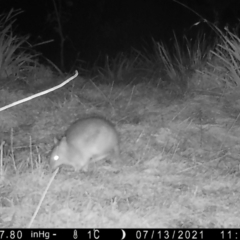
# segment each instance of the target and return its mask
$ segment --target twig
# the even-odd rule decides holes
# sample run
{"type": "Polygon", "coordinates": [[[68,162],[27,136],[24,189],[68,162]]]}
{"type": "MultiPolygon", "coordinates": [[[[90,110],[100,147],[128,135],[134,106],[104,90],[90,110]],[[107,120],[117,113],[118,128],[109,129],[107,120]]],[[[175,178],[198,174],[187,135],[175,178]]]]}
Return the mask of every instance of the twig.
{"type": "Polygon", "coordinates": [[[3,147],[5,143],[5,141],[2,141],[0,147],[0,152],[1,150],[0,155],[1,155],[0,158],[0,176],[2,179],[3,173],[3,147]]]}
{"type": "Polygon", "coordinates": [[[15,102],[6,106],[5,106],[1,108],[0,107],[0,112],[7,109],[22,103],[33,99],[46,94],[55,90],[62,87],[78,76],[78,71],[75,71],[75,75],[74,75],[62,83],[54,87],[49,89],[36,94],[31,96],[15,102]]]}
{"type": "Polygon", "coordinates": [[[33,216],[32,216],[31,220],[28,225],[27,228],[30,228],[40,208],[47,192],[51,184],[55,177],[58,172],[59,168],[57,168],[53,174],[53,175],[50,180],[42,196],[36,209],[33,216]]]}

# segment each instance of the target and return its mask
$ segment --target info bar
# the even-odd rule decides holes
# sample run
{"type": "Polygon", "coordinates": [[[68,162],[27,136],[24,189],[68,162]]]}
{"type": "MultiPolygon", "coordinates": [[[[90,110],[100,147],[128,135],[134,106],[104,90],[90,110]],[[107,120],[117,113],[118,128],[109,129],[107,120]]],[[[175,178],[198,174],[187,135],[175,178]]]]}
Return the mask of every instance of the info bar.
{"type": "Polygon", "coordinates": [[[193,240],[202,239],[216,239],[223,240],[240,239],[240,229],[172,229],[174,228],[165,229],[161,228],[157,229],[150,228],[144,229],[143,228],[137,229],[130,228],[116,229],[111,228],[111,229],[102,228],[98,229],[78,229],[74,228],[70,229],[69,228],[65,229],[61,228],[51,229],[46,228],[42,229],[9,229],[0,229],[0,240],[5,239],[9,240],[34,239],[63,239],[74,240],[78,239],[85,240],[104,240],[108,239],[121,240],[158,240],[165,239],[169,240],[174,239],[178,240],[185,239],[195,239],[193,240]]]}

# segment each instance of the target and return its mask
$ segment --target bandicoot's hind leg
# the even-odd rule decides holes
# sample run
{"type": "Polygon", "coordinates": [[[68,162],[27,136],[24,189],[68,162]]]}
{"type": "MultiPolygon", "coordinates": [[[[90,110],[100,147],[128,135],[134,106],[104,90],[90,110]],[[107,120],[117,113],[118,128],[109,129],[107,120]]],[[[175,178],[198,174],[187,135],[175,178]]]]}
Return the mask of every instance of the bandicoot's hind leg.
{"type": "Polygon", "coordinates": [[[121,159],[120,154],[120,150],[118,145],[116,145],[112,151],[111,158],[111,159],[114,164],[118,163],[121,159]]]}
{"type": "Polygon", "coordinates": [[[110,153],[106,153],[106,154],[97,155],[93,156],[91,160],[94,162],[97,162],[106,158],[109,154],[110,153]]]}

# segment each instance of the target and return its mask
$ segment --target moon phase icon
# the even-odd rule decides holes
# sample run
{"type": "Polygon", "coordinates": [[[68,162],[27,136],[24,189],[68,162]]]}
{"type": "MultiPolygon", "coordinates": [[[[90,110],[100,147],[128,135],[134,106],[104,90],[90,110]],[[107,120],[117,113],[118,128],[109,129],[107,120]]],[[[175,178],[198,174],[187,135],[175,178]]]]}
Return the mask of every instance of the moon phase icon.
{"type": "Polygon", "coordinates": [[[126,233],[122,228],[122,239],[121,240],[125,239],[126,235],[126,233]]]}

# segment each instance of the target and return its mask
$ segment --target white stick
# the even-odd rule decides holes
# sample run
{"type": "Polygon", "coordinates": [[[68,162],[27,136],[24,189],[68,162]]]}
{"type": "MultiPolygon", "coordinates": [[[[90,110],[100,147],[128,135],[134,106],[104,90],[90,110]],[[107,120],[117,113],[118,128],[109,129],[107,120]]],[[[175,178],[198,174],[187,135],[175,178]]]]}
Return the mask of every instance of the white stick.
{"type": "Polygon", "coordinates": [[[35,211],[33,216],[32,216],[31,220],[28,225],[27,228],[30,228],[40,208],[42,203],[49,188],[57,173],[59,169],[58,167],[53,174],[44,192],[43,193],[38,205],[35,211]]]}
{"type": "Polygon", "coordinates": [[[1,108],[0,107],[0,112],[7,109],[22,103],[38,97],[53,91],[59,88],[60,88],[65,85],[78,76],[78,71],[76,70],[74,75],[62,83],[54,87],[41,92],[36,94],[23,99],[15,102],[11,104],[5,106],[1,108]]]}

